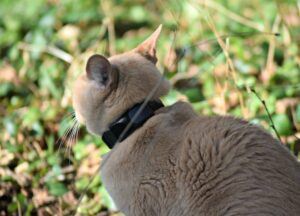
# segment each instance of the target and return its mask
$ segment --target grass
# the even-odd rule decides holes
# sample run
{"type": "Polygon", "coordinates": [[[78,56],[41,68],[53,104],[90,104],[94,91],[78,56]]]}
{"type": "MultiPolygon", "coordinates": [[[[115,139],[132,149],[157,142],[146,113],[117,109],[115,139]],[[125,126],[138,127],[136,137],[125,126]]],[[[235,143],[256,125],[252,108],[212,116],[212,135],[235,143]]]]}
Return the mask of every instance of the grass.
{"type": "Polygon", "coordinates": [[[97,172],[101,159],[101,155],[108,151],[100,138],[88,134],[84,127],[80,127],[78,132],[65,132],[72,124],[71,86],[74,80],[84,69],[87,58],[95,53],[101,53],[107,56],[125,51],[133,48],[150,34],[161,22],[164,26],[158,46],[158,66],[172,84],[172,90],[163,100],[167,106],[178,100],[189,101],[197,112],[204,115],[229,114],[247,119],[253,123],[264,127],[276,136],[274,127],[283,144],[288,146],[293,154],[297,156],[300,150],[300,106],[299,11],[299,1],[274,1],[260,0],[248,2],[228,0],[212,1],[145,1],[140,0],[102,1],[38,0],[34,1],[24,0],[13,1],[3,0],[0,4],[0,101],[0,119],[0,215],[72,215],[81,196],[82,200],[76,211],[81,215],[117,215],[113,204],[101,183],[101,179],[97,172]],[[272,34],[279,32],[279,36],[272,34]]]}

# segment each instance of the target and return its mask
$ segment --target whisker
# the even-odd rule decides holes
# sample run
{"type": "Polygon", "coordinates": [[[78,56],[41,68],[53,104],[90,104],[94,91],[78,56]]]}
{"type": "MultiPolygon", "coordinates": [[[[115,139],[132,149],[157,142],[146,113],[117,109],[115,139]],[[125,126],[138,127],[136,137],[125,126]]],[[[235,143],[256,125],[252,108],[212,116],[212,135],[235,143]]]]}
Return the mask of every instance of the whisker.
{"type": "Polygon", "coordinates": [[[75,124],[75,119],[72,119],[69,124],[69,125],[61,137],[57,140],[56,144],[59,143],[58,153],[60,151],[61,147],[67,139],[71,132],[75,124]]]}
{"type": "Polygon", "coordinates": [[[67,121],[67,123],[71,121],[75,118],[75,112],[74,111],[70,113],[69,113],[65,116],[62,118],[61,123],[66,123],[67,121]]]}
{"type": "Polygon", "coordinates": [[[66,131],[70,128],[70,124],[73,124],[74,122],[74,117],[71,119],[66,119],[61,122],[66,124],[66,125],[62,127],[64,127],[63,130],[64,131],[62,136],[65,135],[66,131]]]}
{"type": "Polygon", "coordinates": [[[74,134],[72,139],[69,145],[68,146],[69,150],[68,148],[68,153],[69,161],[70,163],[71,154],[72,146],[77,143],[78,134],[80,126],[80,125],[77,121],[75,124],[74,134]]]}
{"type": "Polygon", "coordinates": [[[77,121],[77,128],[75,136],[75,140],[74,142],[76,145],[78,138],[80,127],[80,125],[77,121]]]}
{"type": "Polygon", "coordinates": [[[76,138],[79,128],[80,125],[79,124],[77,121],[75,121],[72,128],[71,134],[68,139],[67,144],[67,149],[66,147],[65,152],[64,154],[68,153],[69,161],[70,163],[71,153],[71,148],[76,142],[76,138]]]}
{"type": "Polygon", "coordinates": [[[75,123],[74,123],[71,130],[70,129],[70,133],[66,140],[66,147],[64,151],[64,154],[65,156],[68,150],[69,144],[71,142],[75,129],[75,123]]]}
{"type": "Polygon", "coordinates": [[[62,121],[64,121],[68,119],[73,118],[75,116],[75,112],[74,111],[67,113],[62,119],[62,121]]]}

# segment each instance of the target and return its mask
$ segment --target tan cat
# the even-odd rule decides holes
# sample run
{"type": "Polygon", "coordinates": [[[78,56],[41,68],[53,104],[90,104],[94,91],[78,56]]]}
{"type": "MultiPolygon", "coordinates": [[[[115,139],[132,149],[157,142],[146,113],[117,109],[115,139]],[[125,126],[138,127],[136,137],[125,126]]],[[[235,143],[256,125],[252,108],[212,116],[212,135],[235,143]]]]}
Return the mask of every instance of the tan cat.
{"type": "MultiPolygon", "coordinates": [[[[172,106],[153,109],[154,114],[147,115],[142,124],[132,130],[123,141],[115,144],[105,159],[101,171],[102,179],[105,186],[119,209],[127,215],[164,215],[176,216],[184,215],[300,215],[300,165],[287,149],[263,129],[236,118],[221,116],[210,117],[197,115],[188,103],[178,102],[172,106]]],[[[160,26],[149,38],[135,49],[126,53],[106,58],[100,55],[94,55],[88,60],[86,72],[79,77],[75,84],[73,102],[77,119],[86,126],[90,132],[101,136],[106,133],[110,137],[111,128],[120,123],[124,114],[131,112],[136,104],[142,103],[162,77],[155,65],[156,61],[155,48],[161,29],[160,26]]],[[[168,82],[163,79],[151,100],[158,104],[159,97],[166,94],[169,88],[168,82]]]]}

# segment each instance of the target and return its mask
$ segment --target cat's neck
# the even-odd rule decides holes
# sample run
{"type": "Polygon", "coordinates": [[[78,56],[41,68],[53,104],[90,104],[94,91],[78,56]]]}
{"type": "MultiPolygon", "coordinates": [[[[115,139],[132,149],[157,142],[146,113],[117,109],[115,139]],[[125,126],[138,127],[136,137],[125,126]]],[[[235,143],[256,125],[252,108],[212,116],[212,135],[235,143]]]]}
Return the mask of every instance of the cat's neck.
{"type": "Polygon", "coordinates": [[[122,141],[131,135],[136,130],[142,126],[145,122],[155,114],[155,111],[164,106],[160,100],[154,100],[147,102],[143,102],[136,104],[132,107],[126,111],[118,118],[110,124],[109,129],[102,134],[102,139],[107,146],[111,149],[115,146],[115,144],[122,141]]]}

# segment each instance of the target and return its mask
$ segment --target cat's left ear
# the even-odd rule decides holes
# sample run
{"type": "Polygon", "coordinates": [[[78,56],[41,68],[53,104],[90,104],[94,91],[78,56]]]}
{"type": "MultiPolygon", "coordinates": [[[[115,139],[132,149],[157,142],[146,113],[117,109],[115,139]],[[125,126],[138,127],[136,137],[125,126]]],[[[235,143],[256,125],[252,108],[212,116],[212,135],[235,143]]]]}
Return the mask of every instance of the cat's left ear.
{"type": "Polygon", "coordinates": [[[156,51],[156,47],[159,36],[162,28],[162,24],[160,24],[158,28],[154,31],[154,33],[143,42],[134,49],[137,53],[138,52],[145,57],[151,61],[155,64],[157,62],[156,51]]]}
{"type": "Polygon", "coordinates": [[[99,86],[103,87],[104,88],[108,86],[108,85],[111,81],[111,75],[112,67],[108,59],[101,55],[95,54],[89,58],[86,66],[86,70],[87,76],[89,80],[93,80],[97,82],[99,86]]]}

